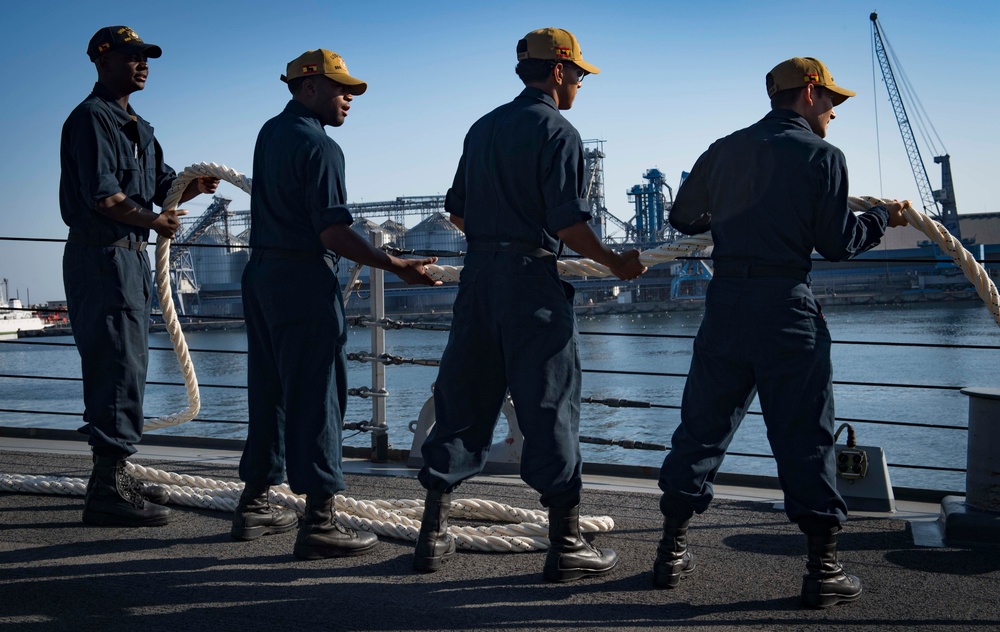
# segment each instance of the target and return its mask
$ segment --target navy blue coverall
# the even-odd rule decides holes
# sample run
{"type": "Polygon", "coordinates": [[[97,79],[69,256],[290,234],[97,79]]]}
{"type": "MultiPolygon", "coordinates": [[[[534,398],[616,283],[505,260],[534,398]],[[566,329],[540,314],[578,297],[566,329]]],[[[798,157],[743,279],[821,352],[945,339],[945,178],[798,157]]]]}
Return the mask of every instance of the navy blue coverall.
{"type": "Polygon", "coordinates": [[[714,275],[707,292],[705,315],[695,341],[692,361],[682,400],[681,423],[673,435],[672,446],[662,465],[659,484],[664,494],[662,507],[678,516],[706,510],[713,496],[713,481],[733,437],[756,393],[760,403],[785,499],[786,514],[806,532],[826,532],[846,520],[847,508],[836,488],[834,454],[834,410],[829,330],[808,282],[813,249],[830,261],[844,260],[877,245],[887,227],[888,211],[878,206],[856,217],[848,208],[848,176],[843,152],[814,134],[806,120],[791,110],[775,110],[753,125],[715,142],[698,160],[678,194],[669,216],[670,224],[687,235],[712,230],[714,275]]]}
{"type": "Polygon", "coordinates": [[[256,488],[283,483],[286,469],[289,486],[298,494],[330,495],[345,489],[341,461],[342,424],[346,406],[346,320],[339,282],[333,265],[334,255],[322,245],[320,234],[329,226],[354,222],[347,208],[343,152],[311,110],[293,99],[284,111],[264,124],[258,136],[254,153],[250,244],[253,252],[242,277],[242,295],[248,338],[249,429],[240,465],[240,478],[256,488]]]}
{"type": "Polygon", "coordinates": [[[584,178],[583,148],[579,134],[559,112],[553,99],[538,89],[526,88],[517,98],[479,119],[468,132],[454,182],[446,197],[446,211],[463,219],[468,243],[449,340],[443,356],[434,394],[436,422],[421,450],[425,463],[418,477],[426,489],[448,491],[483,470],[505,394],[509,390],[524,439],[521,477],[540,493],[543,506],[571,507],[580,504],[581,462],[578,439],[581,372],[571,286],[557,277],[558,231],[589,219],[584,178]]]}
{"type": "Polygon", "coordinates": [[[121,192],[145,208],[162,204],[177,174],[164,162],[162,149],[153,135],[153,128],[130,108],[125,111],[106,88],[98,82],[90,95],[73,110],[63,126],[60,151],[61,169],[59,196],[62,219],[69,227],[69,242],[64,249],[63,274],[72,331],[81,357],[85,411],[83,432],[89,432],[89,442],[96,455],[118,457],[136,453],[133,444],[141,440],[143,423],[143,400],[148,362],[148,331],[153,291],[150,265],[145,249],[150,231],[113,220],[95,211],[95,203],[121,192]]]}

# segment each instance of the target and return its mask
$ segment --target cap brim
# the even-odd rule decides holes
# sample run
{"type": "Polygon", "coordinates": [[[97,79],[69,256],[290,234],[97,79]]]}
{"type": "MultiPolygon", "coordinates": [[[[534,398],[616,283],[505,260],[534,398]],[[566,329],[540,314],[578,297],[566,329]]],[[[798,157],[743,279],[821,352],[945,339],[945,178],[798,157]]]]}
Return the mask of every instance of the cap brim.
{"type": "Polygon", "coordinates": [[[599,68],[582,60],[572,62],[581,68],[588,73],[593,74],[599,74],[600,72],[599,68]]]}
{"type": "MultiPolygon", "coordinates": [[[[324,76],[336,82],[349,87],[352,95],[358,96],[366,92],[368,85],[364,82],[348,75],[339,74],[335,75],[329,74],[323,75],[308,75],[311,76],[324,76]]],[[[289,79],[283,74],[279,76],[282,82],[288,83],[289,79]]]]}
{"type": "Polygon", "coordinates": [[[845,102],[847,98],[856,96],[856,92],[834,85],[828,85],[824,87],[832,93],[833,93],[832,100],[834,106],[838,106],[845,102]]]}
{"type": "Polygon", "coordinates": [[[351,88],[351,94],[357,96],[363,94],[367,89],[367,83],[361,80],[348,75],[340,74],[327,74],[326,76],[334,81],[351,88]]]}
{"type": "Polygon", "coordinates": [[[162,50],[159,46],[143,43],[134,43],[124,45],[115,49],[121,52],[128,53],[138,53],[145,54],[147,58],[159,58],[162,54],[162,50]]]}

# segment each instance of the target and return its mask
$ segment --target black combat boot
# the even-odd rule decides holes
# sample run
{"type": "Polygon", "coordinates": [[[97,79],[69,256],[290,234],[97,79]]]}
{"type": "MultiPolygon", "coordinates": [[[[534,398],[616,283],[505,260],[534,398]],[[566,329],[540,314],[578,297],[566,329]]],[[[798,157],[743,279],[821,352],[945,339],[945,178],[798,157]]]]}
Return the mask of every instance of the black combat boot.
{"type": "Polygon", "coordinates": [[[617,553],[610,549],[597,549],[583,539],[579,529],[579,506],[572,507],[549,507],[549,536],[550,544],[545,562],[543,575],[545,580],[556,582],[566,582],[589,576],[601,575],[610,571],[616,566],[618,559],[617,553]]]}
{"type": "Polygon", "coordinates": [[[169,501],[169,494],[166,488],[158,485],[151,485],[135,479],[138,485],[140,493],[146,501],[156,504],[163,505],[169,501]]]}
{"type": "Polygon", "coordinates": [[[300,525],[294,548],[294,555],[302,559],[311,560],[335,557],[343,557],[360,555],[368,552],[374,548],[378,542],[376,534],[363,531],[358,531],[340,524],[336,518],[333,495],[308,495],[305,512],[300,525]]]}
{"type": "Polygon", "coordinates": [[[94,463],[92,481],[86,494],[82,519],[85,524],[96,525],[136,527],[141,526],[163,526],[171,520],[171,509],[145,500],[140,490],[140,484],[125,471],[125,459],[121,457],[96,456],[94,463]]]}
{"type": "Polygon", "coordinates": [[[265,535],[284,533],[294,528],[298,522],[297,516],[294,512],[275,507],[268,502],[268,487],[256,488],[248,484],[245,486],[238,505],[234,513],[231,534],[233,539],[246,541],[253,540],[265,535]]]}
{"type": "Polygon", "coordinates": [[[655,587],[672,589],[678,586],[681,580],[687,577],[695,570],[696,564],[694,556],[687,548],[687,533],[690,517],[684,518],[673,516],[666,516],[664,520],[662,537],[658,546],[653,568],[653,583],[655,587]]]}
{"type": "MultiPolygon", "coordinates": [[[[135,485],[137,485],[140,493],[144,500],[160,505],[166,505],[169,501],[169,494],[166,488],[160,486],[147,484],[137,479],[126,471],[126,475],[133,479],[135,485]]],[[[93,470],[87,485],[87,493],[89,494],[90,490],[94,482],[95,476],[93,470]]],[[[92,458],[94,463],[96,464],[97,457],[95,453],[92,458]]]]}
{"type": "Polygon", "coordinates": [[[447,533],[448,527],[448,516],[450,508],[451,494],[447,494],[437,491],[429,490],[427,494],[419,533],[415,548],[413,564],[414,570],[422,572],[433,572],[440,569],[444,561],[455,555],[456,549],[456,541],[447,533]]]}
{"type": "Polygon", "coordinates": [[[807,534],[808,560],[806,565],[808,573],[803,577],[802,590],[802,605],[814,608],[826,608],[842,602],[854,601],[862,594],[861,581],[855,576],[847,574],[837,560],[837,533],[819,535],[807,534]]]}

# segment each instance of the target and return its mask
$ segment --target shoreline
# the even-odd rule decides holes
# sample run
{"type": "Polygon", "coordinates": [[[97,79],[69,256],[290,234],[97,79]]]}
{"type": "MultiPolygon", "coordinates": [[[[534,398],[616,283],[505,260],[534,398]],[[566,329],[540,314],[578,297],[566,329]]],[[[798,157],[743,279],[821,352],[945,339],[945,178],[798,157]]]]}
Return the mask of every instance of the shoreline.
{"type": "MultiPolygon", "coordinates": [[[[846,293],[816,294],[817,300],[825,307],[892,306],[968,303],[981,302],[974,291],[919,290],[907,292],[877,293],[846,293]]],[[[610,301],[591,305],[575,305],[574,310],[578,317],[620,314],[640,314],[703,311],[704,299],[692,299],[684,301],[656,301],[619,303],[610,301]]],[[[181,325],[185,331],[210,331],[241,330],[245,328],[244,320],[236,318],[219,318],[192,316],[182,316],[181,325]]],[[[449,310],[411,311],[387,313],[386,317],[394,320],[411,319],[417,318],[426,322],[449,322],[453,313],[449,310]]],[[[67,324],[48,327],[40,330],[22,330],[17,332],[17,338],[72,336],[72,328],[67,324]]],[[[167,331],[165,322],[151,322],[149,333],[163,333],[167,331]]],[[[367,311],[350,310],[347,315],[349,320],[370,316],[367,311]]]]}

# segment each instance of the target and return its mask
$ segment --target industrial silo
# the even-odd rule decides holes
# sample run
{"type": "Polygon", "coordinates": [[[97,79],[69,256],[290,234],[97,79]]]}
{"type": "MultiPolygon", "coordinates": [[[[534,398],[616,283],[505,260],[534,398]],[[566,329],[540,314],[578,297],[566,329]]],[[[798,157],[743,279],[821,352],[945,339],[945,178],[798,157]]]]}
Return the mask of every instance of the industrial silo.
{"type": "MultiPolygon", "coordinates": [[[[405,240],[407,249],[414,250],[454,252],[466,250],[466,243],[464,235],[443,213],[435,212],[406,233],[405,240]]],[[[400,308],[412,311],[431,311],[450,310],[455,297],[455,285],[444,288],[414,287],[400,295],[400,308]]],[[[462,257],[440,257],[438,264],[461,266],[463,262],[462,257]]]]}
{"type": "Polygon", "coordinates": [[[205,246],[191,248],[191,256],[192,264],[199,287],[198,301],[200,305],[198,312],[203,315],[226,316],[240,316],[242,312],[241,291],[241,279],[243,270],[249,258],[249,249],[246,241],[238,237],[226,234],[224,229],[217,224],[208,228],[196,239],[195,244],[205,246]]]}
{"type": "Polygon", "coordinates": [[[382,230],[386,232],[386,237],[387,243],[397,248],[406,249],[406,239],[407,229],[404,225],[390,219],[381,224],[382,230]]]}
{"type": "MultiPolygon", "coordinates": [[[[442,213],[435,212],[408,231],[405,238],[408,249],[417,250],[456,251],[464,251],[466,247],[465,235],[442,213]]],[[[440,263],[450,265],[461,265],[461,258],[442,258],[440,263]]]]}

